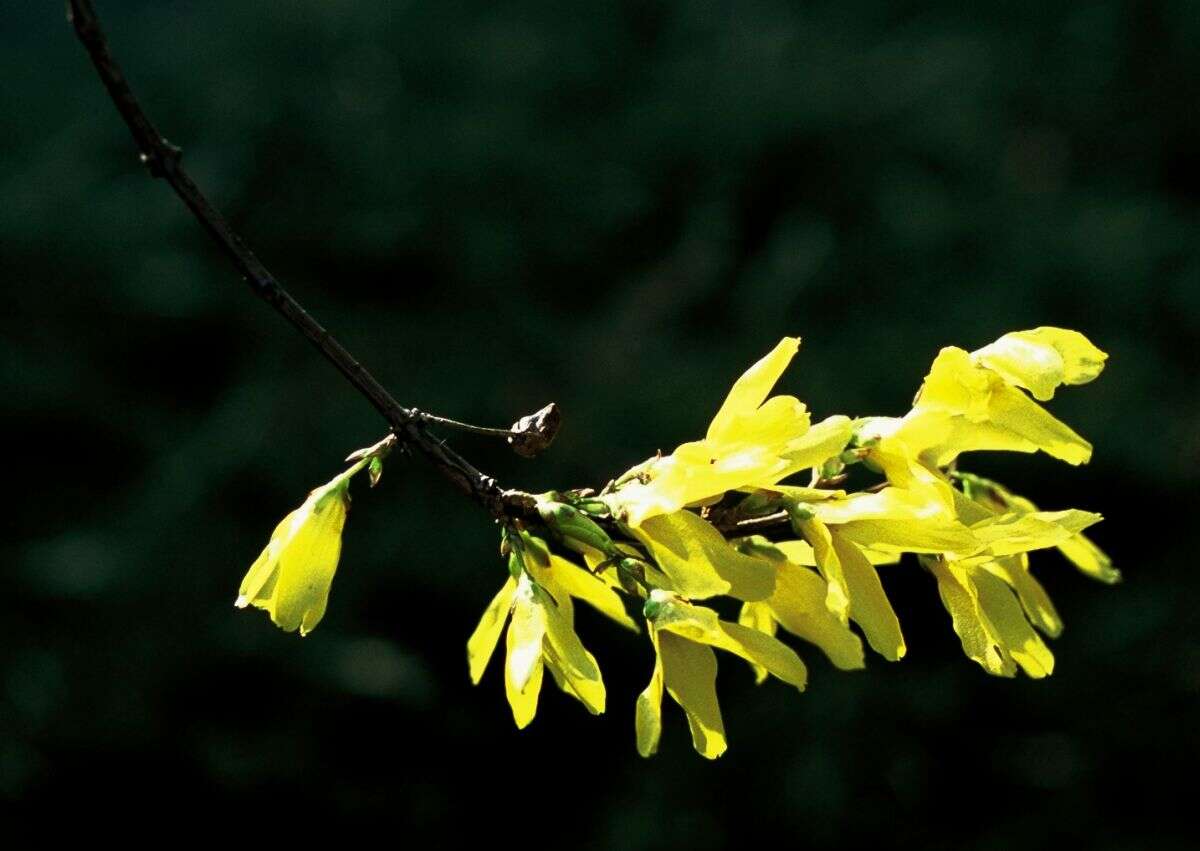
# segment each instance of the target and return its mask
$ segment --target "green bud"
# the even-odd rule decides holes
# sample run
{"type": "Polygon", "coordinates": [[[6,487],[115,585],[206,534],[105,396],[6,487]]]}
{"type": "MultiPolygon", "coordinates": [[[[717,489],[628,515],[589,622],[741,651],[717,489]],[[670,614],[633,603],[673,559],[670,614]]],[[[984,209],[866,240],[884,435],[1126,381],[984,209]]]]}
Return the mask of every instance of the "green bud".
{"type": "Polygon", "coordinates": [[[524,562],[518,550],[512,549],[508,556],[508,569],[511,576],[515,579],[519,580],[524,570],[524,562]]]}
{"type": "Polygon", "coordinates": [[[821,468],[821,477],[825,479],[833,478],[843,472],[845,465],[838,456],[825,461],[821,468]]]}
{"type": "Polygon", "coordinates": [[[655,621],[661,612],[664,605],[662,601],[652,598],[646,601],[643,607],[643,613],[646,619],[650,621],[655,621]]]}
{"type": "Polygon", "coordinates": [[[606,517],[610,516],[610,509],[607,503],[602,500],[596,499],[583,499],[575,502],[574,507],[586,514],[599,517],[606,517]]]}
{"type": "Polygon", "coordinates": [[[578,549],[578,545],[583,545],[608,554],[614,552],[614,545],[606,532],[584,513],[565,503],[546,500],[538,502],[537,507],[539,514],[548,527],[561,537],[564,544],[572,549],[578,549]]]}
{"type": "Polygon", "coordinates": [[[383,472],[383,465],[381,457],[377,455],[371,457],[368,466],[368,474],[371,487],[375,487],[379,482],[383,472]]]}

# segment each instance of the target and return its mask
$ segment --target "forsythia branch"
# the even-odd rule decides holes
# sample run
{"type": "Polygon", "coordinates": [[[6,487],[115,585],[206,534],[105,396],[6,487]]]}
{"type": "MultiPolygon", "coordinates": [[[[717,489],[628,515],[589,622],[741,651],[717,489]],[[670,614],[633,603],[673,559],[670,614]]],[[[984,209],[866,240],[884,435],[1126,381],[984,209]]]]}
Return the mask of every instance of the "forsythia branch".
{"type": "Polygon", "coordinates": [[[906,643],[877,571],[909,554],[931,575],[965,653],[991,675],[1046,677],[1055,661],[1042,636],[1056,637],[1063,625],[1045,590],[1029,571],[1029,553],[1055,547],[1084,574],[1110,584],[1121,577],[1106,555],[1081,533],[1102,518],[1080,509],[1045,511],[1003,485],[957,468],[960,454],[985,450],[1042,453],[1074,465],[1089,461],[1093,446],[1042,407],[1062,385],[1088,384],[1102,372],[1107,355],[1078,332],[1050,326],[1011,333],[974,352],[951,346],[941,349],[904,417],[828,417],[816,424],[800,399],[770,393],[798,350],[799,338],[784,338],[736,381],[702,438],[649,458],[609,482],[599,493],[581,489],[534,494],[504,489],[429,431],[431,425],[506,439],[514,451],[529,458],[549,446],[561,418],[552,404],[505,430],[477,427],[403,406],[281,286],[205,197],[182,166],[181,151],[162,136],[140,106],[110,50],[90,0],[68,0],[68,16],[153,176],[164,179],[225,252],[256,293],[306,337],[383,416],[392,433],[346,459],[350,465],[283,518],[240,585],[235,605],[262,608],[280,628],[307,634],[321,621],[339,558],[352,478],[365,470],[373,486],[395,445],[411,446],[498,521],[508,575],[467,642],[468,674],[477,683],[505,634],[504,687],[518,728],[535,717],[544,674],[593,714],[605,711],[606,691],[598,663],[575,632],[574,601],[582,601],[624,627],[646,632],[656,657],[649,684],[635,702],[636,749],[647,757],[659,748],[664,693],[685,711],[696,751],[711,759],[726,751],[726,737],[715,687],[720,650],[746,660],[760,682],[770,676],[803,691],[808,670],[794,648],[776,638],[781,629],[823,652],[838,669],[864,667],[864,644],[892,663],[906,655],[906,643]],[[741,604],[737,622],[723,620],[704,601],[726,597],[741,604]]]}
{"type": "Polygon", "coordinates": [[[118,111],[125,122],[151,175],[165,180],[227,256],[252,290],[309,340],[360,394],[382,415],[398,438],[422,453],[449,481],[497,517],[536,519],[532,501],[519,491],[506,491],[491,477],[483,473],[427,430],[430,424],[504,434],[518,453],[533,454],[550,443],[554,430],[540,432],[541,439],[532,439],[530,429],[485,430],[402,406],[357,359],[292,297],[206,197],[182,164],[182,150],[168,141],[145,113],[112,53],[91,0],[67,0],[67,17],[118,111]]]}

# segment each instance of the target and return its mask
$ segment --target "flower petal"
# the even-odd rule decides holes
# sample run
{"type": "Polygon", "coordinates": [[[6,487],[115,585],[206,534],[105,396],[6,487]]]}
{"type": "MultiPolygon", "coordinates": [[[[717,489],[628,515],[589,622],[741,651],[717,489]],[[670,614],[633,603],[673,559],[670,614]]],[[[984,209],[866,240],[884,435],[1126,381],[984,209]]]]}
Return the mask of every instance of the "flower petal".
{"type": "Polygon", "coordinates": [[[704,607],[694,606],[680,600],[672,600],[664,603],[654,623],[660,635],[671,632],[695,641],[731,652],[754,664],[762,667],[778,678],[803,690],[806,683],[807,674],[805,666],[793,650],[771,636],[748,627],[719,620],[715,612],[704,607]]]}
{"type": "Polygon", "coordinates": [[[714,759],[722,755],[728,746],[715,687],[718,661],[710,648],[669,632],[659,632],[658,638],[664,685],[671,696],[686,712],[695,750],[707,759],[714,759]]]}
{"type": "Polygon", "coordinates": [[[972,570],[969,579],[974,583],[980,608],[994,628],[996,636],[1027,675],[1033,678],[1042,678],[1051,674],[1054,667],[1054,656],[1027,620],[1013,591],[997,577],[985,571],[972,570]]]}
{"type": "Polygon", "coordinates": [[[1121,580],[1121,572],[1113,567],[1111,559],[1087,537],[1081,534],[1057,545],[1062,554],[1083,573],[1108,584],[1113,584],[1121,580]]]}
{"type": "MultiPolygon", "coordinates": [[[[775,637],[777,623],[769,605],[764,602],[755,602],[753,603],[744,603],[739,613],[738,623],[750,629],[756,630],[770,636],[775,637]]],[[[751,666],[754,672],[756,684],[764,682],[768,675],[766,668],[752,661],[751,666]]],[[[779,594],[779,587],[777,583],[776,594],[779,594]]]]}
{"type": "Polygon", "coordinates": [[[701,599],[726,594],[744,601],[762,600],[769,597],[774,587],[774,572],[760,561],[737,552],[713,526],[695,514],[687,511],[680,511],[672,514],[653,517],[631,531],[645,545],[662,570],[669,578],[676,592],[687,599],[701,599]]]}
{"type": "Polygon", "coordinates": [[[553,653],[554,660],[564,676],[571,684],[576,694],[597,714],[604,711],[605,692],[601,674],[593,656],[585,649],[569,623],[552,605],[542,604],[545,627],[545,643],[553,653]]]}
{"type": "Polygon", "coordinates": [[[302,511],[293,522],[290,536],[283,541],[279,555],[279,571],[270,605],[271,619],[285,631],[300,630],[301,635],[306,635],[318,624],[325,611],[331,584],[340,557],[342,532],[347,512],[348,496],[344,486],[305,503],[310,506],[309,512],[302,511]]]}
{"type": "Polygon", "coordinates": [[[537,592],[528,578],[523,575],[519,581],[507,635],[506,679],[516,693],[524,691],[537,666],[541,663],[543,639],[546,633],[546,609],[536,596],[537,592]]]}
{"type": "Polygon", "coordinates": [[[473,684],[479,683],[497,644],[515,597],[517,586],[516,580],[510,576],[486,608],[476,628],[468,640],[467,649],[470,678],[473,684]]]}
{"type": "Polygon", "coordinates": [[[1061,634],[1063,627],[1062,620],[1044,588],[1029,572],[1028,556],[1023,553],[1015,556],[999,558],[984,564],[983,568],[1000,578],[1010,586],[1017,595],[1026,616],[1032,624],[1050,637],[1056,637],[1061,634]]]}
{"type": "MultiPolygon", "coordinates": [[[[525,727],[535,718],[543,677],[543,660],[540,652],[534,657],[523,687],[519,688],[514,680],[506,671],[505,682],[506,695],[513,714],[514,722],[519,730],[525,727]]],[[[513,659],[515,653],[519,656],[521,652],[521,636],[513,630],[511,624],[506,636],[508,659],[513,659]]]]}
{"type": "Polygon", "coordinates": [[[947,610],[951,616],[954,629],[961,641],[963,649],[967,656],[977,662],[990,674],[1011,677],[1015,675],[1016,667],[1013,659],[996,630],[981,607],[976,587],[967,576],[964,567],[941,559],[929,559],[925,562],[937,580],[939,593],[947,610]]]}
{"type": "Polygon", "coordinates": [[[784,337],[774,349],[749,368],[734,384],[721,407],[710,424],[707,434],[708,439],[718,441],[724,440],[738,416],[751,413],[763,403],[797,351],[800,343],[799,338],[784,337]]]}
{"type": "Polygon", "coordinates": [[[832,538],[833,546],[839,558],[850,601],[849,615],[862,629],[871,647],[890,661],[897,661],[906,654],[906,646],[897,617],[884,591],[876,571],[856,545],[842,538],[834,527],[832,538]]]}
{"type": "Polygon", "coordinates": [[[1009,383],[1029,390],[1035,398],[1044,401],[1051,399],[1061,384],[1077,385],[1089,382],[1097,377],[1103,369],[1107,354],[1096,347],[1082,334],[1073,330],[1051,327],[1040,327],[1032,330],[1008,333],[994,342],[972,353],[973,360],[1000,374],[1009,383]]]}
{"type": "Polygon", "coordinates": [[[655,662],[650,682],[637,698],[635,713],[635,732],[638,753],[645,758],[656,753],[661,736],[662,712],[662,701],[664,685],[663,665],[656,631],[650,627],[649,632],[655,651],[655,662]]]}
{"type": "Polygon", "coordinates": [[[241,609],[249,603],[261,608],[269,601],[273,593],[278,574],[279,561],[278,557],[282,542],[288,534],[292,524],[296,520],[302,509],[296,509],[283,518],[272,533],[268,543],[247,572],[239,588],[239,594],[235,605],[241,609]]]}
{"type": "Polygon", "coordinates": [[[841,562],[835,549],[829,528],[817,516],[807,520],[797,519],[794,524],[812,546],[818,569],[827,582],[826,606],[843,624],[849,617],[850,600],[841,562]]]}
{"type": "Polygon", "coordinates": [[[556,584],[572,597],[582,600],[606,616],[635,632],[640,630],[626,611],[622,597],[615,589],[593,574],[570,561],[556,555],[550,555],[550,571],[556,584]]]}
{"type": "Polygon", "coordinates": [[[974,524],[969,528],[978,541],[987,547],[987,551],[996,556],[1003,556],[1061,545],[1079,532],[1102,519],[1098,514],[1073,509],[1063,511],[1022,514],[1012,513],[994,516],[974,524]]]}

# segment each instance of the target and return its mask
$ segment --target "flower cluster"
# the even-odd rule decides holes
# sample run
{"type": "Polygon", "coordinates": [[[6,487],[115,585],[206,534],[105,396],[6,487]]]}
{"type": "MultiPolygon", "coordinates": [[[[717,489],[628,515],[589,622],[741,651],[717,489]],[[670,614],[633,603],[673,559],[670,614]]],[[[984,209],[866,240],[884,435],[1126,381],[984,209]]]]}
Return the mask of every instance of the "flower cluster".
{"type": "MultiPolygon", "coordinates": [[[[1040,406],[1061,386],[1087,383],[1100,374],[1107,356],[1076,331],[1045,327],[1008,334],[973,353],[951,346],[940,351],[905,417],[829,417],[816,423],[798,398],[770,393],[798,350],[799,339],[786,338],[737,380],[702,438],[638,464],[597,492],[581,490],[534,495],[539,521],[510,521],[501,534],[509,575],[467,643],[470,677],[479,683],[501,637],[505,636],[504,685],[517,727],[534,719],[546,670],[557,686],[594,714],[605,711],[606,693],[599,665],[575,632],[574,605],[579,600],[630,630],[644,626],[655,655],[650,683],[635,701],[636,749],[648,757],[659,745],[664,691],[684,710],[696,751],[713,759],[727,748],[717,691],[718,649],[742,658],[762,683],[769,675],[803,691],[807,680],[805,664],[779,630],[816,647],[840,670],[864,668],[867,646],[890,662],[906,655],[905,636],[878,574],[909,555],[932,576],[965,653],[991,675],[1045,677],[1055,661],[1043,638],[1059,635],[1063,625],[1046,592],[1030,572],[1029,552],[1055,547],[1085,574],[1110,584],[1120,577],[1105,554],[1082,534],[1100,515],[1076,509],[1045,511],[997,483],[959,469],[959,455],[979,450],[1040,451],[1074,465],[1090,460],[1092,445],[1040,406]],[[722,619],[709,603],[727,597],[741,605],[736,622],[722,619]]],[[[322,615],[337,557],[350,477],[367,462],[376,478],[380,454],[369,452],[285,519],[244,581],[239,602],[265,608],[282,628],[310,631],[322,615]]]]}
{"type": "Polygon", "coordinates": [[[1040,406],[1063,384],[1083,384],[1099,375],[1106,356],[1081,335],[1059,328],[1012,333],[973,353],[952,347],[941,350],[909,413],[902,418],[833,416],[813,424],[803,402],[770,392],[796,352],[800,341],[787,337],[736,382],[702,438],[640,463],[597,494],[543,494],[549,543],[519,530],[524,547],[511,549],[509,581],[488,610],[468,648],[475,682],[511,608],[505,685],[520,727],[533,713],[521,684],[536,692],[541,676],[520,679],[532,656],[545,661],[562,689],[597,711],[561,664],[549,630],[526,633],[519,625],[528,606],[561,613],[558,625],[570,625],[572,583],[590,577],[593,605],[630,627],[615,594],[639,603],[655,657],[649,685],[636,700],[636,746],[642,755],[654,754],[659,742],[664,691],[684,710],[697,752],[714,759],[727,747],[716,687],[717,649],[739,656],[752,666],[760,683],[769,675],[803,690],[807,671],[794,649],[777,637],[779,629],[815,646],[839,669],[864,667],[864,643],[887,660],[898,661],[907,651],[899,620],[885,593],[877,570],[911,552],[932,575],[966,654],[992,675],[1046,677],[1055,661],[1042,636],[1057,636],[1062,622],[1042,587],[1029,571],[1029,552],[1055,546],[1086,574],[1110,583],[1119,577],[1104,554],[1081,533],[1101,517],[1081,510],[1044,511],[995,483],[956,469],[960,453],[987,449],[1045,453],[1075,465],[1089,460],[1092,446],[1040,406]],[[724,621],[704,602],[722,596],[741,601],[738,623],[724,621]],[[855,492],[841,489],[855,465],[879,478],[855,492]],[[583,557],[579,563],[549,553],[555,543],[583,557]],[[540,645],[540,656],[512,638],[515,632],[540,645]]]}

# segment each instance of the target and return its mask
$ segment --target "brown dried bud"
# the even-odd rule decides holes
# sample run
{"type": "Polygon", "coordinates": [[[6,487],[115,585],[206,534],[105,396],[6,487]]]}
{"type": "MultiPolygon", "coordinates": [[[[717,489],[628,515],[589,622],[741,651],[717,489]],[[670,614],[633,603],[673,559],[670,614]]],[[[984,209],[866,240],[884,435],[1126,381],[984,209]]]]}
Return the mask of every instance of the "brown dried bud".
{"type": "Polygon", "coordinates": [[[530,458],[535,457],[552,443],[561,423],[561,415],[555,403],[551,403],[535,413],[524,417],[512,425],[507,441],[518,455],[530,458]]]}

